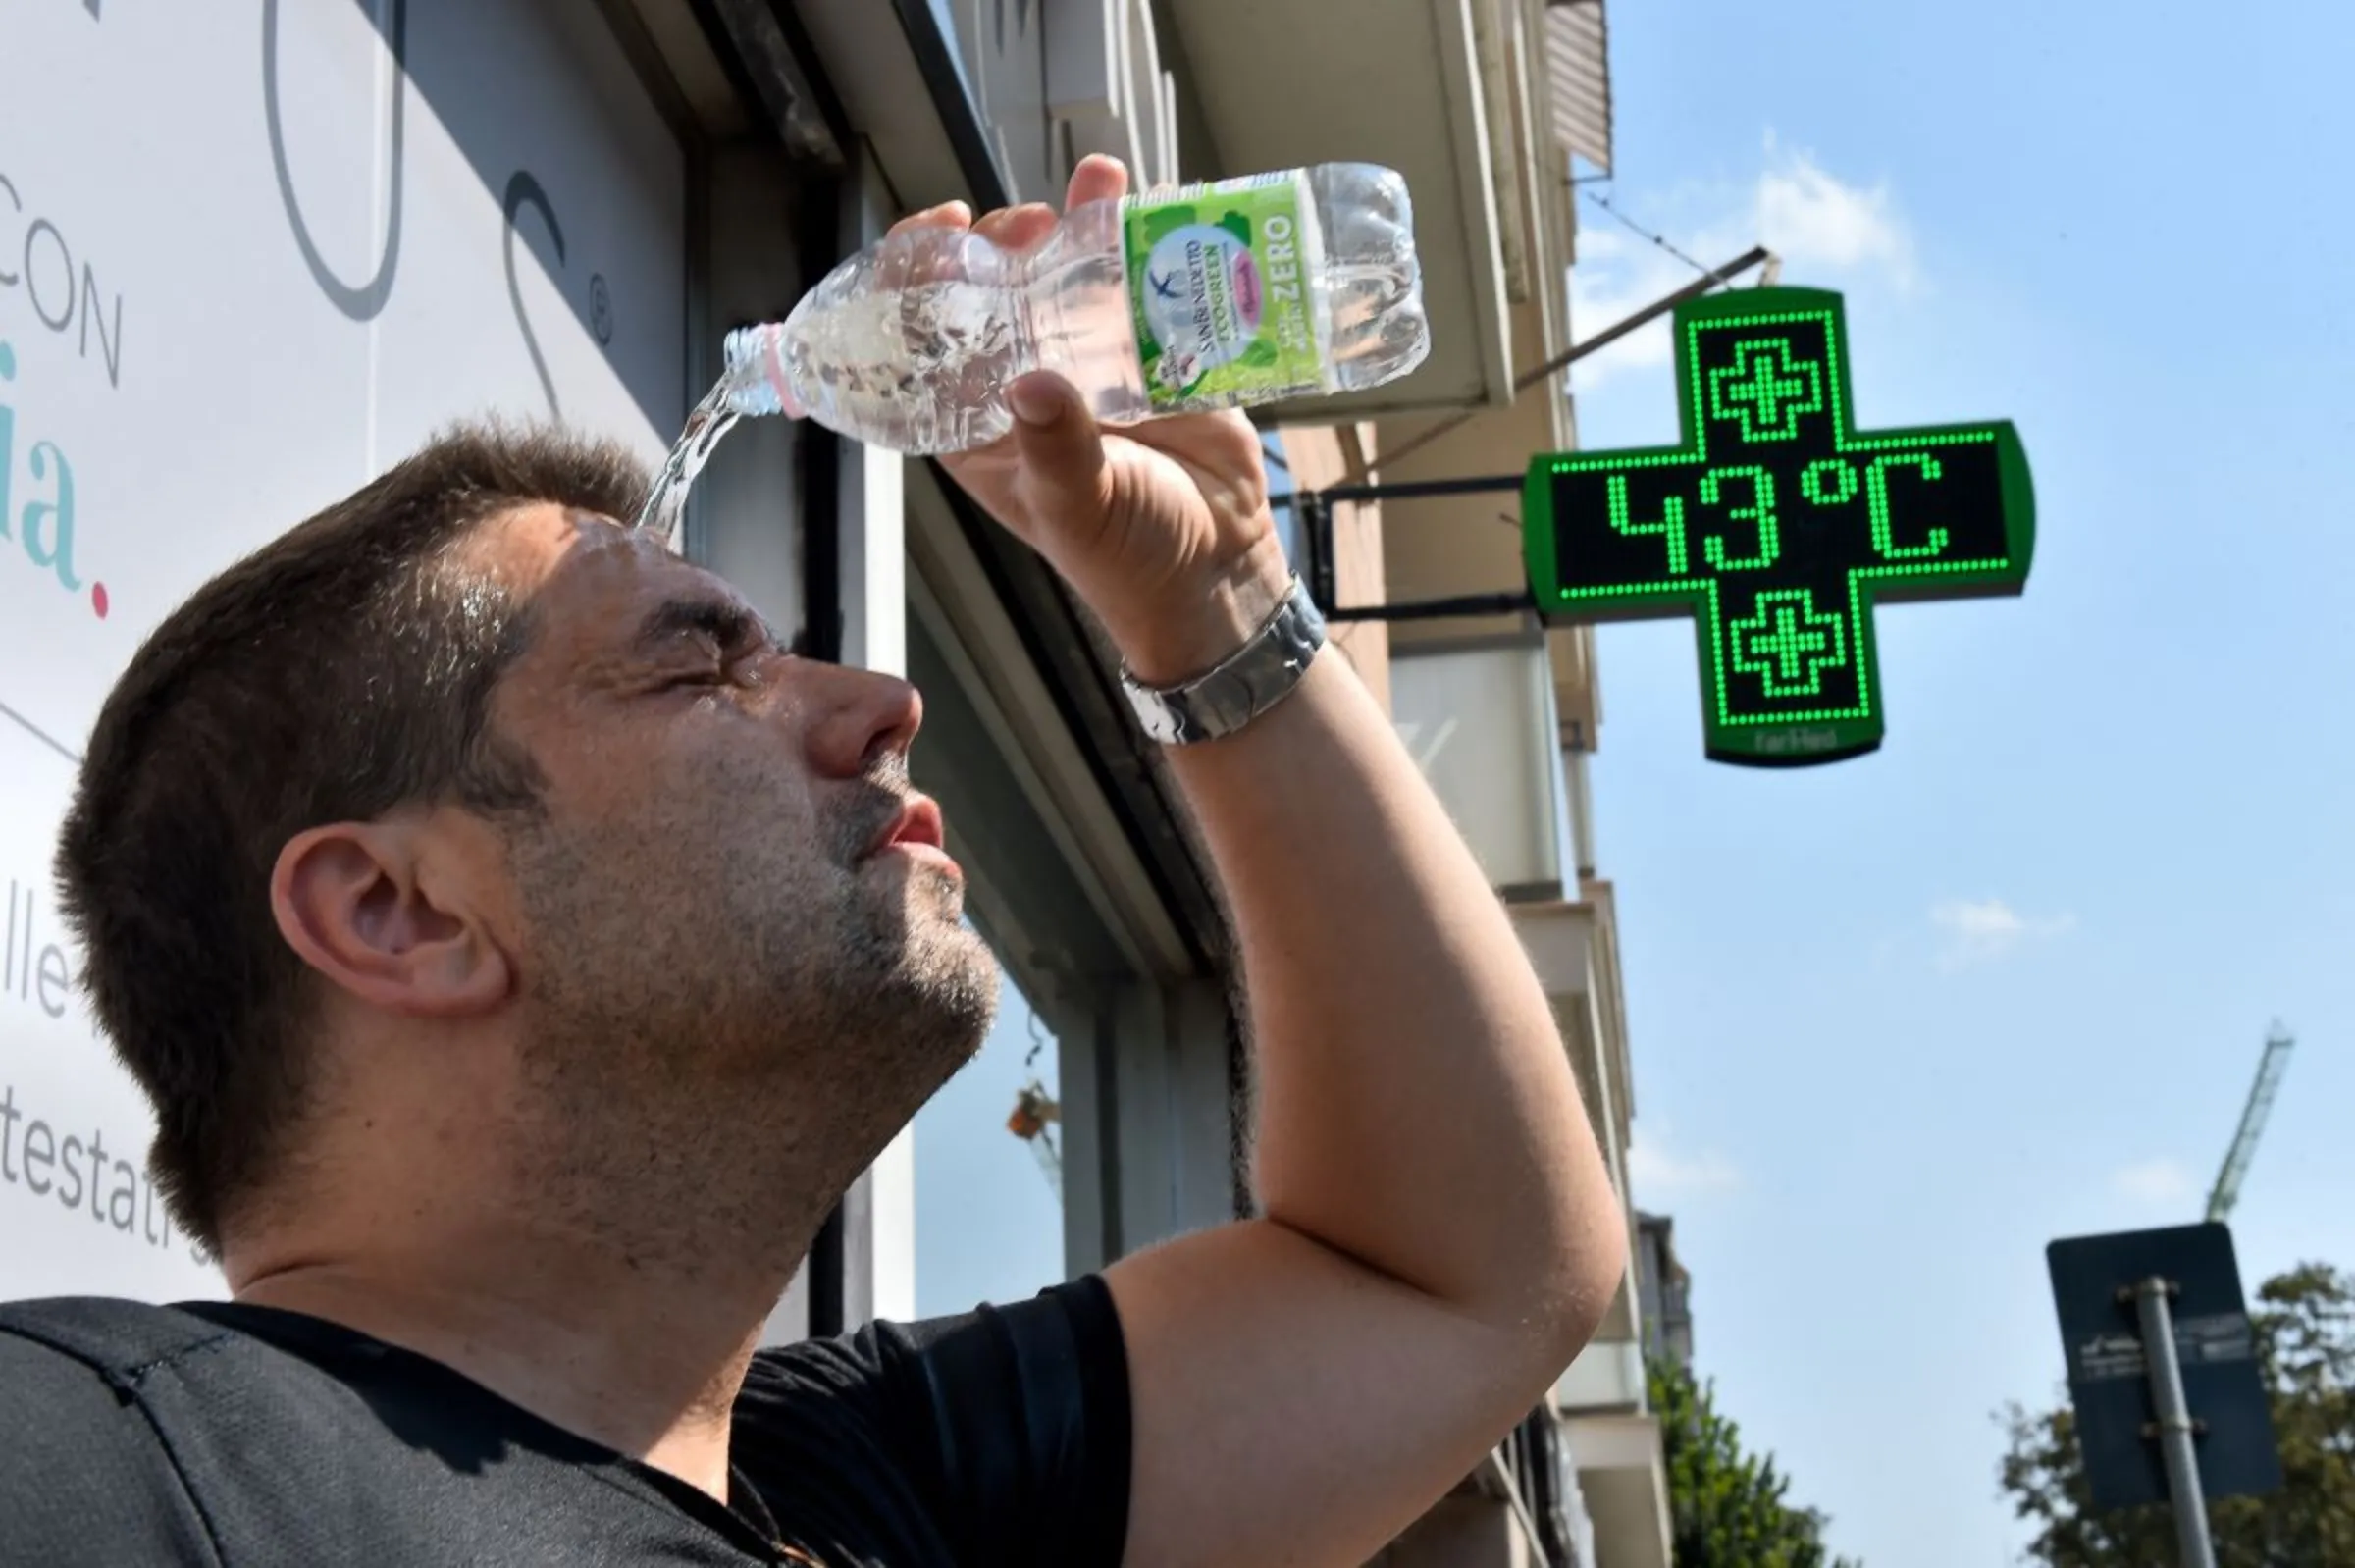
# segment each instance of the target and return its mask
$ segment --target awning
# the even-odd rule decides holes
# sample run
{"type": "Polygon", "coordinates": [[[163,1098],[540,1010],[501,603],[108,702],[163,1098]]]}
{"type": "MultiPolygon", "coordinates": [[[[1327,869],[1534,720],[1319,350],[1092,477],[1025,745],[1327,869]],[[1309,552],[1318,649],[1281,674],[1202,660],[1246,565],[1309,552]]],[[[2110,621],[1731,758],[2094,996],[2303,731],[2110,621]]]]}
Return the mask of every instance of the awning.
{"type": "Polygon", "coordinates": [[[1545,60],[1555,137],[1571,152],[1604,174],[1610,172],[1612,160],[1612,116],[1607,52],[1608,33],[1604,0],[1554,0],[1545,11],[1545,60]]]}

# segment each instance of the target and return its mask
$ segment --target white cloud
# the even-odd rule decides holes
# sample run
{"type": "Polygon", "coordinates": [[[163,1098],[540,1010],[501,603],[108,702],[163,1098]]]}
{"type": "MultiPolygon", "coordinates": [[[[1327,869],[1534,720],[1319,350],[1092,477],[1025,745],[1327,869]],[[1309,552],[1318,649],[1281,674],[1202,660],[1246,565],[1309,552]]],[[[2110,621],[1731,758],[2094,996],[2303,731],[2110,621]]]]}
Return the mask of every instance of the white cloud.
{"type": "Polygon", "coordinates": [[[2021,915],[2000,899],[1948,900],[1931,907],[1928,919],[1942,937],[1936,960],[1940,967],[1951,971],[1997,960],[2029,941],[2060,936],[2075,928],[2075,917],[2067,913],[2050,916],[2029,916],[2021,915]]]}
{"type": "Polygon", "coordinates": [[[2132,1201],[2157,1207],[2180,1205],[2191,1201],[2197,1194],[2196,1178],[2181,1163],[2170,1158],[2160,1157],[2124,1166],[2111,1174],[2110,1184],[2114,1192],[2132,1201]]]}
{"type": "MultiPolygon", "coordinates": [[[[1769,131],[1755,177],[1660,192],[1614,188],[1619,210],[1667,237],[1703,266],[1717,266],[1761,242],[1783,259],[1786,282],[1844,288],[1879,284],[1909,293],[1920,283],[1911,235],[1886,183],[1868,187],[1843,180],[1803,149],[1785,148],[1769,131]]],[[[1626,229],[1593,203],[1580,203],[1577,264],[1570,277],[1572,328],[1578,337],[1590,336],[1694,280],[1695,268],[1626,229]]],[[[1586,395],[1624,372],[1665,366],[1672,356],[1668,322],[1662,318],[1581,363],[1573,371],[1576,390],[1586,395]]]]}
{"type": "Polygon", "coordinates": [[[1638,1201],[1648,1203],[1735,1190],[1743,1183],[1740,1172],[1724,1156],[1710,1151],[1688,1157],[1671,1151],[1663,1135],[1631,1143],[1627,1153],[1629,1179],[1638,1201]]]}
{"type": "MultiPolygon", "coordinates": [[[[1619,230],[1593,227],[1612,222],[1606,215],[1590,208],[1580,214],[1579,261],[1570,273],[1571,324],[1575,338],[1591,337],[1692,280],[1693,271],[1666,253],[1619,230]]],[[[1667,365],[1671,357],[1672,336],[1665,316],[1576,364],[1572,372],[1574,388],[1587,394],[1626,370],[1667,365]]]]}
{"type": "Polygon", "coordinates": [[[1868,189],[1842,182],[1804,152],[1780,153],[1771,134],[1767,140],[1767,166],[1759,179],[1755,196],[1755,223],[1762,241],[1784,258],[1787,268],[1804,275],[1831,272],[1873,272],[1909,291],[1917,282],[1911,241],[1885,183],[1868,189]]]}

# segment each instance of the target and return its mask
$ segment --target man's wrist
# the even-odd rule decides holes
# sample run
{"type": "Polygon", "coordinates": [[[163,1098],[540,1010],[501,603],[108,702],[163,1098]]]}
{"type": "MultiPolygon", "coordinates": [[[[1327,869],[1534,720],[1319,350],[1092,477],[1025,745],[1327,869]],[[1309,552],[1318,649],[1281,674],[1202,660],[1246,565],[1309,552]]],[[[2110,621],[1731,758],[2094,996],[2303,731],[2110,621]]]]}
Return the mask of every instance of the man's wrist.
{"type": "Polygon", "coordinates": [[[1148,687],[1171,687],[1198,678],[1233,655],[1269,623],[1291,593],[1292,574],[1272,532],[1242,556],[1206,571],[1196,582],[1174,585],[1150,602],[1104,624],[1130,676],[1148,687]]]}
{"type": "Polygon", "coordinates": [[[1138,724],[1148,738],[1163,745],[1182,746],[1224,739],[1247,728],[1289,698],[1305,678],[1327,641],[1323,620],[1306,591],[1297,581],[1283,602],[1240,647],[1206,673],[1175,686],[1150,687],[1124,670],[1123,686],[1138,724]]]}

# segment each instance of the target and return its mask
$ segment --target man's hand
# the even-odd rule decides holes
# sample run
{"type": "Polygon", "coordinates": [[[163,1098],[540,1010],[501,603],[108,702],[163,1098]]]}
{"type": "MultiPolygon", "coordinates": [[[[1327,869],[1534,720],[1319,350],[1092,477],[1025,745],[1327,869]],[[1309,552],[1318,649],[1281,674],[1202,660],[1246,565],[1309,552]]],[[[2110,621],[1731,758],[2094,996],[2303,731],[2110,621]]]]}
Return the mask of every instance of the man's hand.
{"type": "MultiPolygon", "coordinates": [[[[1140,680],[1165,683],[1199,674],[1236,649],[1273,613],[1287,590],[1288,576],[1275,533],[1258,435],[1238,412],[1172,417],[1117,433],[1102,431],[1070,384],[1048,372],[1025,377],[1008,390],[1015,431],[988,447],[943,460],[946,468],[992,516],[1042,554],[1100,619],[1140,680]]],[[[1023,250],[1045,236],[1058,221],[1050,207],[1036,203],[992,214],[971,226],[974,233],[1005,250],[1023,250]]],[[[1093,155],[1081,162],[1069,184],[1066,208],[1122,196],[1127,188],[1126,171],[1115,160],[1093,155]]],[[[898,227],[960,227],[970,221],[961,203],[913,216],[898,227]]]]}

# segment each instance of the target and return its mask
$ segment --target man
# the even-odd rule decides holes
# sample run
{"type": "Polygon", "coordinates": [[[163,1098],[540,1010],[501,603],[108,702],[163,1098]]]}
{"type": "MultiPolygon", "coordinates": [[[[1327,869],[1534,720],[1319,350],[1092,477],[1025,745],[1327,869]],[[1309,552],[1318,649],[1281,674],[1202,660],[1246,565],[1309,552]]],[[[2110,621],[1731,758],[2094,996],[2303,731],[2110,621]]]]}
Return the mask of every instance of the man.
{"type": "MultiPolygon", "coordinates": [[[[449,437],[204,587],[137,654],[96,725],[60,862],[97,1014],[159,1113],[152,1166],[178,1219],[221,1256],[234,1300],[177,1309],[78,1301],[0,1310],[0,1561],[273,1563],[1360,1564],[1472,1467],[1577,1353],[1621,1274],[1623,1229],[1545,1001],[1477,866],[1360,684],[1289,598],[1255,436],[1239,417],[1189,417],[1105,435],[1065,384],[1040,376],[1012,388],[1016,433],[953,467],[977,502],[1039,550],[1102,621],[1164,731],[1235,923],[1258,1060],[1257,1217],[1167,1243],[1018,1307],[755,1354],[759,1332],[832,1201],[983,1037],[995,990],[989,956],[960,925],[960,877],[903,765],[921,708],[903,682],[791,657],[729,588],[628,528],[644,475],[606,448],[546,436],[449,437]]],[[[1054,215],[1023,207],[982,220],[1000,243],[1026,244],[1054,215]]],[[[1073,204],[1121,193],[1120,166],[1092,159],[1072,180],[1073,204]]]]}

